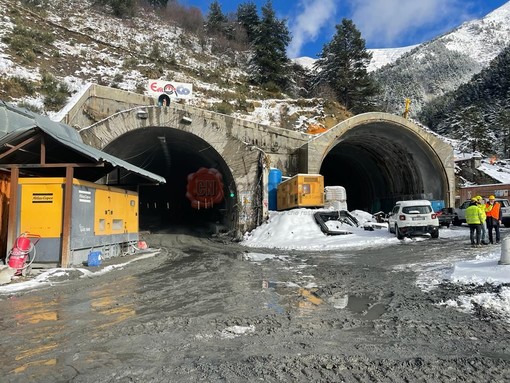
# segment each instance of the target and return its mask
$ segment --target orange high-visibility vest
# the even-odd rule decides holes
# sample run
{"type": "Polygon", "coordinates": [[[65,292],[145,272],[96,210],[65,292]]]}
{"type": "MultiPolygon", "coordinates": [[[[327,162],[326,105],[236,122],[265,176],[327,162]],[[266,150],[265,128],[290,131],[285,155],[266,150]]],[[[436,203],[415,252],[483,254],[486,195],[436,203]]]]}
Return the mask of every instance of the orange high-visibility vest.
{"type": "Polygon", "coordinates": [[[492,206],[488,203],[486,206],[487,207],[486,211],[486,215],[487,217],[491,217],[497,220],[499,220],[501,219],[500,212],[501,214],[500,208],[500,204],[499,202],[495,202],[492,206]]]}

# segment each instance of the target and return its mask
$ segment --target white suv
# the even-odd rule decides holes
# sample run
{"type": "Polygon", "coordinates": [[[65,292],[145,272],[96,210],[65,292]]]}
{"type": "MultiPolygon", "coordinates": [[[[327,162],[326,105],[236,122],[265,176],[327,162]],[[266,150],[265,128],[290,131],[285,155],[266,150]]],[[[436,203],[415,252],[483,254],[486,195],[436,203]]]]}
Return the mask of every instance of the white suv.
{"type": "Polygon", "coordinates": [[[395,233],[398,239],[403,239],[405,236],[430,234],[432,238],[439,238],[439,221],[431,206],[431,202],[427,200],[410,200],[406,201],[398,201],[388,216],[388,229],[390,233],[395,233]]]}

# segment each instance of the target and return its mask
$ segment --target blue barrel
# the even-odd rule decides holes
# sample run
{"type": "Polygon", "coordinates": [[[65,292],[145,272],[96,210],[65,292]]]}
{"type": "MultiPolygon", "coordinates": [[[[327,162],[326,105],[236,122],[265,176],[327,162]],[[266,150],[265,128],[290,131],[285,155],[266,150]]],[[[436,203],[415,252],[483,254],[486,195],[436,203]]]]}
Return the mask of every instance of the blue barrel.
{"type": "Polygon", "coordinates": [[[87,264],[89,267],[93,267],[100,266],[101,262],[101,252],[99,251],[91,251],[88,255],[88,260],[87,264]]]}
{"type": "Polygon", "coordinates": [[[282,180],[282,171],[276,168],[271,168],[269,172],[268,181],[268,210],[277,210],[277,189],[278,185],[282,180]]]}

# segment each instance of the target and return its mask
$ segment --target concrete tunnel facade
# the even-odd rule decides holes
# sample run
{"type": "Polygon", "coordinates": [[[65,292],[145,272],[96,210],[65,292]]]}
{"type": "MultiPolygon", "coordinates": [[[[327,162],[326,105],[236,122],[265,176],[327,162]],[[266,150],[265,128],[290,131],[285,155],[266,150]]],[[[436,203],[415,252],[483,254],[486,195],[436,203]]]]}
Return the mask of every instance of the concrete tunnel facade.
{"type": "Polygon", "coordinates": [[[349,210],[359,209],[373,213],[380,211],[388,212],[398,200],[418,199],[443,200],[447,206],[453,206],[455,197],[454,160],[452,147],[436,136],[406,119],[398,116],[384,113],[368,113],[353,117],[339,124],[306,144],[303,156],[307,159],[307,172],[323,174],[326,185],[340,185],[345,187],[347,192],[349,210]]]}
{"type": "MultiPolygon", "coordinates": [[[[455,192],[453,148],[431,132],[401,117],[384,113],[366,113],[349,119],[316,136],[263,125],[176,103],[169,107],[137,106],[112,114],[111,109],[126,105],[125,92],[121,92],[122,102],[111,97],[112,92],[95,88],[91,94],[84,96],[81,106],[87,113],[74,113],[74,125],[85,126],[90,115],[111,115],[79,130],[86,143],[167,178],[167,185],[140,187],[140,221],[142,229],[152,229],[162,225],[176,229],[185,226],[193,228],[200,226],[220,227],[238,237],[260,224],[267,215],[267,183],[269,168],[279,168],[286,177],[301,173],[321,173],[324,177],[325,185],[340,185],[346,187],[349,210],[359,209],[374,213],[381,210],[387,212],[398,199],[444,199],[447,205],[453,206],[455,192]],[[185,197],[186,177],[201,167],[216,169],[222,174],[225,200],[212,209],[191,209],[185,197]]],[[[137,105],[136,96],[129,96],[130,106],[137,105]]]]}

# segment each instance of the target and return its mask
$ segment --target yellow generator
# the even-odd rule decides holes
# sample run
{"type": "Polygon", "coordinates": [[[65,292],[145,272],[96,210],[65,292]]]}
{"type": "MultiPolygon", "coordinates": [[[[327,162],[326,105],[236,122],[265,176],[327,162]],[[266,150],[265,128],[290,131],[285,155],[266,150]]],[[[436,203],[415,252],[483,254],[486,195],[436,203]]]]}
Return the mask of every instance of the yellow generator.
{"type": "Polygon", "coordinates": [[[318,174],[298,174],[278,184],[277,191],[277,210],[285,210],[300,207],[324,207],[324,180],[322,175],[318,174]]]}
{"type": "MultiPolygon", "coordinates": [[[[104,258],[113,257],[131,249],[138,241],[138,194],[135,192],[79,180],[73,178],[70,238],[70,255],[69,264],[74,265],[85,262],[90,251],[101,251],[104,258]]],[[[17,235],[27,232],[32,235],[37,235],[41,237],[36,246],[35,263],[59,263],[61,254],[63,210],[65,178],[19,178],[18,196],[19,200],[17,216],[18,220],[17,235]]]]}

